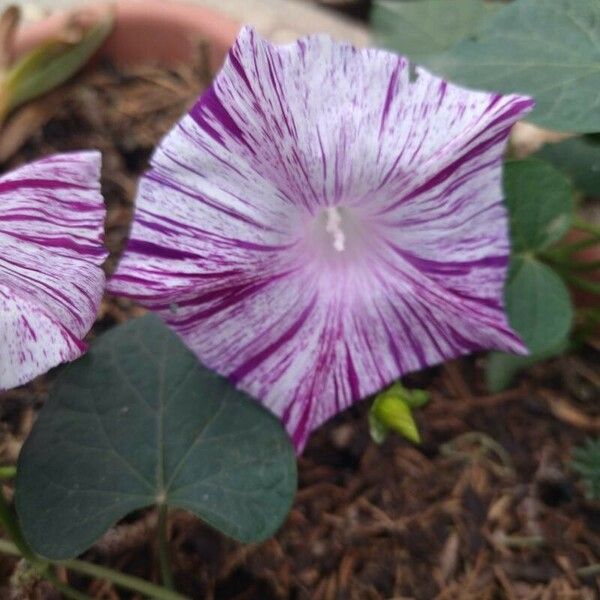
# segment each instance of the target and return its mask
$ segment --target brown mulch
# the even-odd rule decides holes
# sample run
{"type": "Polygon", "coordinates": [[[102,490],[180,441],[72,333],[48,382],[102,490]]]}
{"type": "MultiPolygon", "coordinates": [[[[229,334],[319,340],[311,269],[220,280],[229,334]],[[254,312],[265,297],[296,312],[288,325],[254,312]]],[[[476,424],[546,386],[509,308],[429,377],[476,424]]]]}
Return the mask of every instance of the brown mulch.
{"type": "MultiPolygon", "coordinates": [[[[466,599],[591,600],[600,596],[600,569],[585,569],[600,562],[600,504],[585,500],[581,483],[569,466],[572,449],[590,435],[600,434],[600,385],[598,379],[600,345],[596,341],[577,352],[532,368],[513,389],[493,396],[486,394],[482,381],[482,357],[465,359],[406,378],[409,385],[427,387],[433,400],[417,414],[424,442],[416,447],[394,436],[380,447],[369,440],[366,402],[328,423],[314,435],[299,462],[299,490],[292,511],[277,537],[258,545],[242,545],[228,540],[185,512],[172,513],[171,547],[178,589],[196,599],[219,600],[466,599]]],[[[20,111],[0,141],[3,170],[56,151],[98,147],[104,154],[103,189],[108,207],[107,240],[112,253],[106,270],[112,270],[129,228],[137,179],[146,166],[153,146],[186,109],[209,79],[198,65],[167,71],[149,66],[125,72],[104,64],[75,82],[20,111]]],[[[132,516],[108,533],[85,557],[157,582],[158,578],[153,543],[156,517],[150,510],[132,516]]],[[[23,388],[0,395],[0,463],[14,462],[48,390],[44,377],[23,388]]],[[[140,312],[128,302],[107,298],[92,336],[140,312]]],[[[91,582],[69,574],[70,583],[93,597],[112,600],[134,598],[103,582],[91,582]]],[[[0,558],[0,598],[10,597],[8,580],[16,565],[13,559],[0,558]]],[[[21,597],[47,599],[59,597],[46,584],[21,597]]]]}

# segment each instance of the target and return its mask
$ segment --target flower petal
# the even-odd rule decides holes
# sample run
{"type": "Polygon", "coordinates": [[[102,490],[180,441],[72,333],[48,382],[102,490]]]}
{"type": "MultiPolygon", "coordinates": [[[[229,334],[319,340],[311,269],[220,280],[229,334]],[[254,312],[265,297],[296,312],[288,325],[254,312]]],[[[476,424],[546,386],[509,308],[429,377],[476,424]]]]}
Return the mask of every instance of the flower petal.
{"type": "Polygon", "coordinates": [[[23,167],[0,178],[0,390],[20,385],[62,362],[76,359],[85,349],[83,339],[94,322],[104,288],[104,276],[101,266],[107,254],[103,246],[103,223],[105,211],[99,183],[101,156],[96,152],[80,152],[49,157],[23,167]]]}
{"type": "Polygon", "coordinates": [[[419,68],[413,77],[407,60],[380,50],[359,50],[317,35],[280,48],[258,38],[252,30],[244,29],[213,85],[159,147],[139,190],[130,243],[109,288],[159,312],[208,366],[233,379],[283,419],[299,450],[313,428],[355,401],[380,389],[404,373],[485,347],[524,352],[523,344],[507,324],[502,298],[509,253],[506,211],[502,203],[501,160],[511,125],[533,106],[529,98],[469,91],[447,83],[419,68]]]}

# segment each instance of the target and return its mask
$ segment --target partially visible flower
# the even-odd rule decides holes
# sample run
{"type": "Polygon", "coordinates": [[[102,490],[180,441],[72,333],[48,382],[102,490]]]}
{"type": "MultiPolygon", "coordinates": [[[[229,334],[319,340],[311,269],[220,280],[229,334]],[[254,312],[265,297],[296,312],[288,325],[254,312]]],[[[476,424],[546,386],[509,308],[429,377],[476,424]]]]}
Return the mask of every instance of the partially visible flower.
{"type": "Polygon", "coordinates": [[[216,81],[161,144],[140,187],[131,240],[109,289],[158,312],[183,338],[205,364],[227,376],[282,418],[299,451],[312,429],[353,402],[380,389],[404,373],[479,349],[495,348],[524,353],[523,343],[508,325],[502,302],[509,252],[506,211],[502,201],[501,160],[512,124],[532,107],[531,98],[475,92],[456,87],[417,67],[413,73],[407,60],[382,50],[360,50],[324,36],[309,37],[287,46],[274,46],[247,28],[242,31],[216,81]]]}
{"type": "Polygon", "coordinates": [[[105,212],[99,181],[101,157],[98,152],[82,152],[48,157],[0,177],[0,390],[20,385],[64,361],[70,361],[81,355],[86,347],[82,340],[94,322],[102,295],[105,281],[101,266],[107,254],[103,246],[103,224],[105,212]]]}

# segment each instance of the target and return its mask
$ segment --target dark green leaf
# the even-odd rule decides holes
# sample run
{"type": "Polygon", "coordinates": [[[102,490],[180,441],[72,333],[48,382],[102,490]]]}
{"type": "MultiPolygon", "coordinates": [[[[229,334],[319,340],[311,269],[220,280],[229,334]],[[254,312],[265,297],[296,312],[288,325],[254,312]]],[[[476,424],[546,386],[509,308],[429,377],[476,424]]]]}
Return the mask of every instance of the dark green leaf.
{"type": "Polygon", "coordinates": [[[559,143],[546,145],[535,155],[549,162],[569,175],[577,188],[586,196],[596,198],[600,197],[600,145],[591,141],[586,137],[576,137],[559,143]]]}
{"type": "Polygon", "coordinates": [[[376,0],[372,9],[371,22],[375,32],[376,38],[381,45],[392,49],[418,62],[429,55],[441,52],[473,32],[484,20],[494,13],[498,5],[487,3],[481,0],[443,0],[401,1],[397,0],[376,0]]]}
{"type": "Polygon", "coordinates": [[[279,421],[253,400],[199,364],[196,358],[158,318],[148,315],[111,330],[97,341],[86,356],[66,368],[60,375],[22,451],[18,467],[16,505],[26,539],[39,554],[55,560],[75,556],[95,542],[110,526],[133,510],[162,503],[189,510],[214,527],[241,541],[259,541],[275,533],[290,508],[296,485],[296,468],[293,448],[279,421]]]}
{"type": "Polygon", "coordinates": [[[537,260],[531,255],[514,258],[506,290],[506,307],[511,325],[521,336],[532,355],[550,351],[562,342],[568,334],[572,323],[573,311],[571,300],[567,289],[561,278],[550,268],[537,260]]]}
{"type": "Polygon", "coordinates": [[[505,195],[510,217],[512,251],[516,254],[523,252],[537,252],[560,240],[569,229],[572,221],[574,208],[572,187],[568,178],[552,166],[539,160],[510,161],[505,165],[504,176],[505,195]]]}
{"type": "Polygon", "coordinates": [[[508,5],[485,22],[475,35],[457,43],[454,47],[429,61],[427,66],[448,78],[472,87],[503,92],[520,92],[534,97],[537,104],[528,119],[542,126],[555,130],[579,132],[600,132],[600,2],[596,0],[519,0],[508,5]]]}

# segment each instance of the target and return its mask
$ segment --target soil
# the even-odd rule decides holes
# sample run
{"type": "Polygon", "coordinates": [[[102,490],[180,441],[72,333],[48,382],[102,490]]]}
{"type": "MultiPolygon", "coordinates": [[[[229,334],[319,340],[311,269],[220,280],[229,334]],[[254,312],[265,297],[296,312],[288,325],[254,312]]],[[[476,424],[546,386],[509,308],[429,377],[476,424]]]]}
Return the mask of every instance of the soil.
{"type": "MultiPolygon", "coordinates": [[[[368,403],[361,403],[316,431],[299,463],[299,489],[292,511],[277,537],[259,545],[242,545],[225,538],[185,512],[172,514],[171,548],[178,590],[196,599],[218,600],[467,599],[591,600],[600,596],[600,503],[586,500],[581,481],[569,466],[573,448],[587,437],[600,434],[600,339],[583,344],[578,351],[532,368],[511,390],[495,395],[487,395],[482,379],[483,356],[465,358],[406,378],[407,385],[428,389],[432,399],[417,415],[423,441],[418,447],[392,435],[381,447],[370,440],[367,419],[368,403]]],[[[198,64],[167,71],[149,66],[123,72],[106,63],[14,116],[0,142],[4,170],[56,151],[98,147],[104,154],[103,189],[108,208],[107,240],[111,253],[106,269],[110,273],[127,236],[137,179],[147,166],[152,149],[210,80],[200,57],[198,64]]],[[[156,515],[148,511],[134,514],[112,530],[84,557],[157,582],[159,577],[153,544],[156,515]]],[[[44,376],[27,386],[0,395],[0,463],[14,464],[22,443],[46,397],[50,377],[44,376]]],[[[129,302],[107,297],[91,337],[143,311],[129,302]]],[[[70,583],[91,596],[111,600],[136,598],[106,584],[63,573],[70,583]]],[[[0,561],[0,598],[19,597],[8,582],[17,562],[3,557],[0,561]]],[[[25,588],[20,597],[46,600],[59,597],[47,584],[25,588]]]]}

